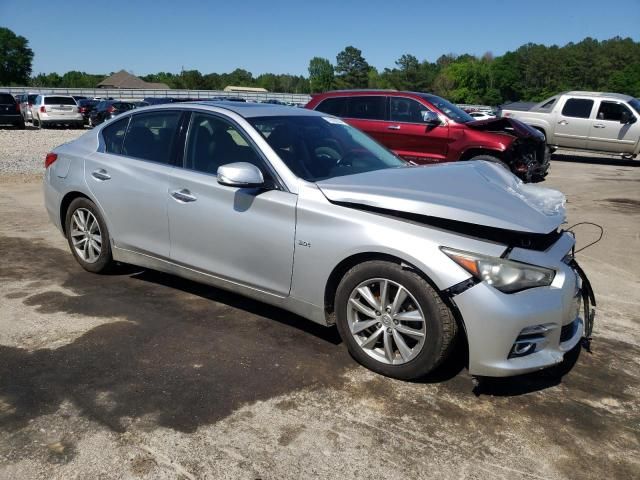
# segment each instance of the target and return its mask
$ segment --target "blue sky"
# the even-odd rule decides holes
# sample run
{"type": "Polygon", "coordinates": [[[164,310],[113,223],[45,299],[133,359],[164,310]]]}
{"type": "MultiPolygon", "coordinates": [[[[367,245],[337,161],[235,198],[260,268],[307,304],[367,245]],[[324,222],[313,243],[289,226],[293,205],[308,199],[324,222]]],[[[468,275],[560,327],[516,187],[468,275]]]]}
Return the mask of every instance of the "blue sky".
{"type": "Polygon", "coordinates": [[[603,40],[618,35],[640,41],[640,0],[524,1],[511,0],[403,1],[375,0],[320,0],[312,2],[281,0],[260,1],[134,0],[65,0],[0,0],[0,24],[27,38],[35,54],[33,73],[75,70],[97,73],[108,73],[123,68],[139,75],[161,71],[178,72],[182,69],[197,69],[204,73],[230,71],[237,67],[245,68],[256,75],[264,72],[306,74],[309,60],[314,56],[327,57],[334,63],[336,54],[349,44],[361,49],[368,62],[378,68],[391,67],[401,54],[410,53],[421,59],[433,60],[445,53],[470,53],[480,55],[489,50],[498,55],[528,42],[563,45],[589,36],[603,40]]]}

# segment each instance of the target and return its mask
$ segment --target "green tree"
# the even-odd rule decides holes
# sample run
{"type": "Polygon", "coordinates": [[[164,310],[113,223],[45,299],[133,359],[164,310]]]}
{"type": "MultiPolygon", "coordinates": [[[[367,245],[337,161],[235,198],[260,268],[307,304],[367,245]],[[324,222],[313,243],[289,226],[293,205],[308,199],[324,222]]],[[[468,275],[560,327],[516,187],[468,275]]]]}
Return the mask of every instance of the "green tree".
{"type": "Polygon", "coordinates": [[[328,59],[317,57],[313,57],[310,61],[308,66],[310,87],[312,92],[324,92],[332,89],[334,84],[334,68],[328,59]]]}
{"type": "Polygon", "coordinates": [[[369,70],[369,65],[364,58],[360,50],[352,46],[348,46],[336,56],[337,63],[335,70],[338,75],[336,83],[342,88],[365,88],[368,86],[369,70]]]}
{"type": "Polygon", "coordinates": [[[0,27],[0,85],[28,85],[32,69],[33,52],[28,45],[28,41],[25,37],[17,35],[12,31],[6,28],[0,27]]]}

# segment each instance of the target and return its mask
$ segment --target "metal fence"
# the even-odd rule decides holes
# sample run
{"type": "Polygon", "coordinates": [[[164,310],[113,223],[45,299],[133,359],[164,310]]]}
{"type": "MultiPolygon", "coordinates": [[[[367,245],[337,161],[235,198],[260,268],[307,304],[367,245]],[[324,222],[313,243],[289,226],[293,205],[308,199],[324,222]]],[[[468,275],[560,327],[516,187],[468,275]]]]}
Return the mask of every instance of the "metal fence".
{"type": "Polygon", "coordinates": [[[14,95],[25,93],[79,95],[91,98],[95,97],[124,99],[129,100],[141,100],[147,97],[162,97],[185,98],[208,99],[214,97],[236,97],[243,98],[249,101],[261,101],[273,99],[278,101],[300,105],[304,105],[310,101],[311,96],[307,94],[264,92],[227,92],[220,90],[181,90],[165,89],[161,90],[149,89],[107,89],[97,88],[93,89],[77,88],[55,88],[33,87],[0,87],[0,91],[8,92],[14,95]]]}

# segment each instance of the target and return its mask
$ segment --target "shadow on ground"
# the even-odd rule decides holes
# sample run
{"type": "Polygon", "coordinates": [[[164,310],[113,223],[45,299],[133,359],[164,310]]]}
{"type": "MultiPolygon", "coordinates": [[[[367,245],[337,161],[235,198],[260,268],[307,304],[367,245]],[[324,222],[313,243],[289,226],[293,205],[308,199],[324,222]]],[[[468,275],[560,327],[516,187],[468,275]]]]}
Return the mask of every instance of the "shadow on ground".
{"type": "MultiPolygon", "coordinates": [[[[116,432],[124,432],[133,420],[149,414],[158,425],[186,432],[195,431],[200,425],[214,423],[245,404],[268,399],[304,388],[341,387],[347,382],[343,373],[358,368],[341,344],[336,329],[322,327],[282,310],[207,286],[152,271],[130,269],[115,275],[100,276],[83,272],[69,253],[29,239],[0,237],[0,281],[23,281],[28,287],[9,295],[44,314],[65,314],[104,318],[110,320],[58,349],[43,348],[32,351],[0,345],[0,428],[13,432],[25,426],[31,419],[56,412],[65,400],[73,402],[89,418],[100,422],[116,432]],[[29,294],[29,284],[38,289],[39,293],[29,294]]],[[[584,366],[569,376],[578,380],[574,387],[590,396],[608,395],[612,385],[631,385],[636,379],[607,363],[610,356],[631,356],[638,353],[606,342],[598,355],[588,356],[584,366]]],[[[559,384],[567,371],[482,384],[475,394],[490,396],[513,396],[536,391],[559,384]]],[[[441,383],[452,395],[471,396],[472,384],[467,374],[459,375],[465,364],[463,343],[455,358],[422,382],[441,383]]],[[[362,395],[381,396],[392,385],[380,376],[362,395]]],[[[526,408],[537,408],[534,402],[526,408]]]]}
{"type": "Polygon", "coordinates": [[[0,397],[11,406],[9,415],[0,413],[0,427],[19,428],[32,418],[55,411],[64,399],[71,400],[89,416],[116,431],[126,430],[123,418],[155,414],[159,425],[183,431],[193,431],[201,424],[214,422],[246,403],[266,399],[305,387],[340,385],[343,371],[356,366],[342,347],[336,329],[322,327],[279,309],[203,285],[151,271],[99,276],[84,272],[66,252],[22,238],[0,238],[0,249],[4,257],[0,267],[0,281],[17,280],[52,286],[52,290],[30,295],[26,289],[23,302],[41,312],[108,318],[111,322],[95,328],[61,348],[30,351],[0,345],[0,397]],[[67,289],[71,294],[61,293],[56,287],[67,289]]]}
{"type": "Polygon", "coordinates": [[[551,161],[557,161],[593,164],[617,166],[634,167],[640,167],[640,159],[626,159],[620,157],[616,158],[600,156],[575,155],[568,153],[553,153],[551,157],[551,161]]]}

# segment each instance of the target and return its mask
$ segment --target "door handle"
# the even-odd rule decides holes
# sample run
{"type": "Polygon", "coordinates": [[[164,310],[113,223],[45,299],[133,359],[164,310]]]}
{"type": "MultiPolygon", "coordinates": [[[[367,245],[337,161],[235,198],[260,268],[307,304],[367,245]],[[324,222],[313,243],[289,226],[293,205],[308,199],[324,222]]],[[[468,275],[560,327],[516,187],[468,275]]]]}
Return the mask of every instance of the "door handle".
{"type": "Polygon", "coordinates": [[[398,125],[391,125],[387,127],[387,129],[392,130],[399,130],[402,128],[398,125]]]}
{"type": "Polygon", "coordinates": [[[183,203],[187,203],[196,201],[198,199],[187,189],[180,189],[182,190],[177,190],[170,192],[171,196],[178,201],[183,203]]]}
{"type": "Polygon", "coordinates": [[[566,120],[562,120],[557,123],[560,125],[568,125],[568,122],[566,120]]]}
{"type": "Polygon", "coordinates": [[[594,128],[605,128],[605,125],[601,124],[594,124],[594,126],[593,124],[594,128]]]}
{"type": "Polygon", "coordinates": [[[111,179],[111,177],[107,172],[107,171],[103,169],[99,169],[92,172],[92,176],[96,179],[100,181],[103,181],[111,179]]]}

